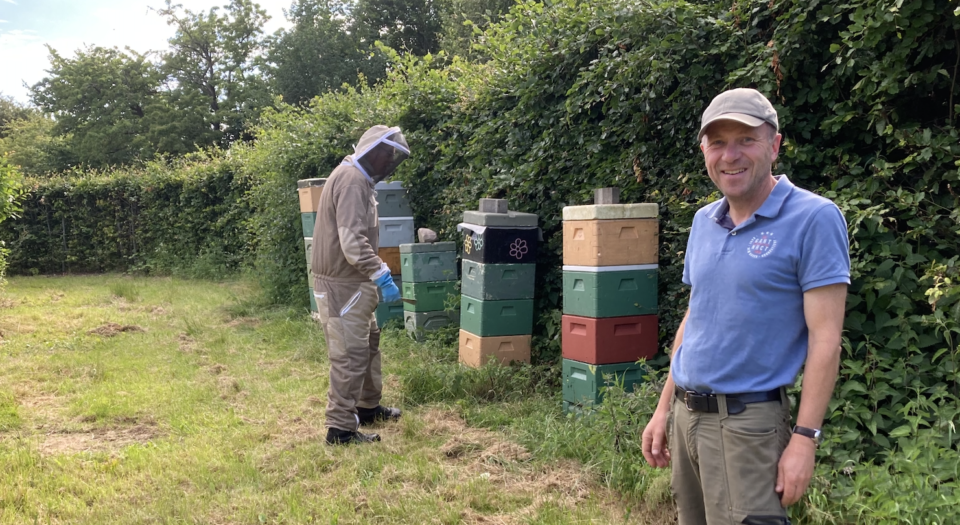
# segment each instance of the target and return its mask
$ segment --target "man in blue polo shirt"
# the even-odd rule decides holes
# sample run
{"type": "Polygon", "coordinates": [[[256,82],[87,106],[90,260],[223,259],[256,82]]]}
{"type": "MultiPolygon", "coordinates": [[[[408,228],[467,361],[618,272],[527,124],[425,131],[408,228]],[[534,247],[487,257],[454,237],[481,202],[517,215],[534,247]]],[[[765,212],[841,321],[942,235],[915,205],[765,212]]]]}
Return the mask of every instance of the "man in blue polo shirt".
{"type": "Polygon", "coordinates": [[[845,300],[850,274],[846,225],[840,210],[830,201],[793,185],[786,175],[773,176],[772,166],[781,144],[776,110],[762,94],[753,89],[733,89],[716,96],[702,116],[700,138],[707,172],[724,197],[696,212],[685,255],[683,281],[692,288],[689,306],[674,340],[670,373],[655,412],[642,435],[643,455],[652,466],[665,467],[672,462],[672,484],[680,525],[705,524],[788,525],[785,508],[801,498],[812,476],[820,429],[837,377],[845,300]],[[786,387],[793,384],[802,366],[804,372],[796,426],[791,427],[786,387]]]}

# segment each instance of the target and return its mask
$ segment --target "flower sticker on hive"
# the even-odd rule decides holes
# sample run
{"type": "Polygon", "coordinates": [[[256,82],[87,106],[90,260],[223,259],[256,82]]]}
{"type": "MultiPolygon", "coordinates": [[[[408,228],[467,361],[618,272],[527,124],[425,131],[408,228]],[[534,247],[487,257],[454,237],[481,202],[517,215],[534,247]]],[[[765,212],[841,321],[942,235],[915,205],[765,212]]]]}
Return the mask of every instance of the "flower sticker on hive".
{"type": "Polygon", "coordinates": [[[478,252],[483,249],[483,242],[484,244],[483,238],[479,235],[474,235],[473,241],[474,245],[474,246],[478,252]]]}
{"type": "Polygon", "coordinates": [[[518,238],[510,246],[510,256],[515,258],[519,260],[528,252],[528,249],[526,241],[518,238]]]}
{"type": "Polygon", "coordinates": [[[464,251],[466,254],[470,254],[472,249],[471,236],[469,235],[465,235],[464,240],[464,251]]]}

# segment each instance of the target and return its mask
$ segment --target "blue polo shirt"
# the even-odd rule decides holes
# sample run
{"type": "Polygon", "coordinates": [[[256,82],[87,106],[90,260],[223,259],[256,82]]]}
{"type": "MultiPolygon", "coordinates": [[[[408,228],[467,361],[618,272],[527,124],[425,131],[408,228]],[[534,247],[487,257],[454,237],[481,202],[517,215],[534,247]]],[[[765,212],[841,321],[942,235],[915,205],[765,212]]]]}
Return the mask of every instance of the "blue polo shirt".
{"type": "Polygon", "coordinates": [[[683,388],[705,393],[763,392],[793,383],[807,355],[808,335],[803,309],[803,293],[814,288],[840,283],[851,283],[846,223],[840,210],[829,200],[794,186],[785,175],[780,175],[774,189],[754,215],[735,227],[728,217],[729,206],[725,198],[704,207],[696,213],[687,246],[682,281],[691,286],[690,312],[681,343],[671,363],[671,372],[676,383],[683,388]]]}

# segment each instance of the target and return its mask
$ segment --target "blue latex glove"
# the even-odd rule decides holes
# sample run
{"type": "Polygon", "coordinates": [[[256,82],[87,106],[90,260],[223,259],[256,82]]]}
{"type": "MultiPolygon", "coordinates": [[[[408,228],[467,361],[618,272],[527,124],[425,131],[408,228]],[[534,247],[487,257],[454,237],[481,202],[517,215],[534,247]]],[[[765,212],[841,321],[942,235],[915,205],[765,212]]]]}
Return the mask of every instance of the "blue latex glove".
{"type": "Polygon", "coordinates": [[[399,301],[401,298],[401,292],[394,282],[390,273],[385,273],[373,282],[381,289],[381,291],[383,302],[388,303],[399,301]]]}

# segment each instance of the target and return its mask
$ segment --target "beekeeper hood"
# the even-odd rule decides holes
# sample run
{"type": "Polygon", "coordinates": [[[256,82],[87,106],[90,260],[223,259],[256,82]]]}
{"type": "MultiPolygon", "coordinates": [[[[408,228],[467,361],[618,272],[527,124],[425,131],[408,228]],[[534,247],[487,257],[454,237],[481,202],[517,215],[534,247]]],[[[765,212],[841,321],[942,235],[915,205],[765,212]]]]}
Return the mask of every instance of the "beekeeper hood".
{"type": "Polygon", "coordinates": [[[354,166],[375,182],[379,182],[390,176],[404,160],[409,157],[410,151],[406,141],[399,127],[389,128],[383,125],[376,125],[366,131],[355,148],[354,154],[346,157],[343,162],[354,166]]]}

